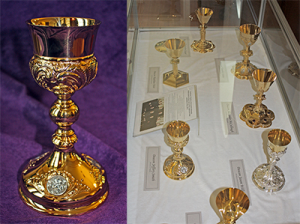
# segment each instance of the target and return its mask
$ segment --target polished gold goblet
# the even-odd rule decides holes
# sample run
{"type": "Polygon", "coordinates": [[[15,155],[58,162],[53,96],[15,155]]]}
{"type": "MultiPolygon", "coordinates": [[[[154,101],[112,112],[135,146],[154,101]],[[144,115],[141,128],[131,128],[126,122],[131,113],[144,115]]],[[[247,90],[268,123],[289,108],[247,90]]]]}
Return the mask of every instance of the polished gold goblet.
{"type": "Polygon", "coordinates": [[[276,119],[275,118],[273,111],[269,110],[263,103],[262,105],[262,101],[266,99],[264,94],[263,93],[267,91],[275,80],[276,80],[277,76],[274,72],[268,69],[256,69],[253,73],[252,75],[254,84],[257,90],[258,94],[255,95],[256,100],[256,104],[247,104],[244,106],[242,111],[239,116],[241,120],[245,121],[248,126],[252,128],[256,128],[260,127],[265,128],[270,127],[272,124],[272,120],[276,119]]]}
{"type": "Polygon", "coordinates": [[[22,177],[19,183],[19,192],[22,199],[28,206],[40,212],[52,215],[68,216],[81,214],[96,208],[104,202],[108,194],[108,184],[104,168],[95,160],[89,156],[84,154],[78,154],[73,146],[77,141],[77,137],[71,126],[79,118],[79,108],[70,97],[78,90],[89,84],[95,77],[97,73],[98,63],[94,54],[94,48],[96,37],[100,22],[94,19],[71,17],[48,17],[46,18],[38,18],[27,21],[33,39],[34,49],[34,55],[30,61],[29,66],[34,79],[39,85],[55,94],[58,98],[51,107],[50,112],[50,118],[58,127],[52,137],[52,141],[54,145],[53,151],[44,154],[36,158],[32,159],[22,173],[22,177]]]}
{"type": "Polygon", "coordinates": [[[261,190],[268,192],[274,192],[279,191],[284,187],[285,181],[284,175],[282,171],[276,164],[280,159],[286,152],[287,146],[291,141],[291,137],[289,133],[284,130],[280,129],[272,129],[268,134],[268,149],[267,151],[269,155],[269,161],[267,164],[263,164],[257,167],[254,171],[252,175],[252,179],[255,185],[261,190]]]}
{"type": "Polygon", "coordinates": [[[194,172],[195,166],[191,158],[187,155],[182,153],[184,145],[185,147],[189,140],[189,134],[190,129],[189,125],[185,122],[181,121],[171,121],[166,128],[168,143],[172,148],[173,155],[171,155],[165,160],[163,168],[165,175],[174,180],[182,180],[187,178],[191,176],[194,172]]]}
{"type": "Polygon", "coordinates": [[[244,44],[245,49],[240,52],[244,59],[243,61],[236,64],[232,71],[237,78],[241,79],[245,79],[247,80],[252,78],[252,72],[258,68],[251,63],[250,62],[249,57],[253,55],[253,51],[249,49],[256,41],[261,31],[261,30],[257,25],[251,24],[245,24],[240,26],[240,37],[242,41],[244,44]]]}
{"type": "Polygon", "coordinates": [[[159,42],[155,45],[155,49],[160,52],[166,53],[166,54],[171,60],[170,62],[173,66],[173,70],[165,73],[163,75],[163,83],[172,87],[176,88],[184,85],[189,83],[189,74],[185,72],[178,70],[178,65],[180,61],[178,58],[179,58],[182,53],[184,46],[185,48],[185,43],[183,40],[174,38],[176,39],[167,39],[169,40],[159,42]]]}
{"type": "MultiPolygon", "coordinates": [[[[207,24],[211,17],[213,13],[213,10],[209,8],[201,7],[196,10],[195,13],[200,23],[200,35],[201,39],[199,41],[195,39],[191,46],[192,49],[197,52],[203,53],[212,52],[215,47],[215,46],[211,41],[205,40],[207,24]]],[[[190,15],[190,19],[193,20],[194,16],[192,15],[190,15]]]]}
{"type": "Polygon", "coordinates": [[[216,198],[216,204],[221,214],[222,214],[223,220],[217,224],[235,224],[237,219],[239,219],[241,215],[243,215],[248,210],[250,202],[248,197],[242,190],[234,188],[226,188],[219,193],[216,198]]]}

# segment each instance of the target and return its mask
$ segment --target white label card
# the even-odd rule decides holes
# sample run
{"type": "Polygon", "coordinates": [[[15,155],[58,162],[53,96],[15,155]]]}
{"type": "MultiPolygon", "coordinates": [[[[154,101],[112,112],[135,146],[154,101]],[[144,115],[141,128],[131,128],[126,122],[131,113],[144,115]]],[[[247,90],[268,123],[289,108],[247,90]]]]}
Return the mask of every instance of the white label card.
{"type": "Polygon", "coordinates": [[[160,186],[159,177],[160,167],[159,169],[160,155],[160,148],[159,146],[155,146],[153,147],[147,147],[146,150],[146,157],[145,168],[144,187],[144,191],[153,191],[157,190],[158,191],[160,186]]]}
{"type": "Polygon", "coordinates": [[[199,212],[194,212],[186,213],[186,224],[202,224],[202,218],[200,210],[199,212]]]}
{"type": "Polygon", "coordinates": [[[148,83],[148,87],[147,89],[148,93],[158,93],[159,91],[159,72],[160,68],[158,67],[149,67],[148,83]]]}
{"type": "Polygon", "coordinates": [[[190,57],[190,50],[189,37],[187,36],[178,37],[181,39],[185,42],[185,46],[181,55],[181,57],[190,57]]]}
{"type": "Polygon", "coordinates": [[[248,187],[246,175],[243,160],[241,159],[239,160],[230,160],[231,171],[232,175],[233,185],[234,188],[237,188],[243,191],[247,194],[248,198],[250,199],[249,189],[248,187]]]}
{"type": "Polygon", "coordinates": [[[234,110],[232,102],[221,102],[222,111],[224,123],[225,129],[225,134],[228,135],[234,135],[238,134],[237,122],[236,121],[234,110]]]}
{"type": "Polygon", "coordinates": [[[216,70],[217,70],[218,80],[219,83],[225,83],[229,81],[227,71],[225,58],[215,58],[216,70]]]}

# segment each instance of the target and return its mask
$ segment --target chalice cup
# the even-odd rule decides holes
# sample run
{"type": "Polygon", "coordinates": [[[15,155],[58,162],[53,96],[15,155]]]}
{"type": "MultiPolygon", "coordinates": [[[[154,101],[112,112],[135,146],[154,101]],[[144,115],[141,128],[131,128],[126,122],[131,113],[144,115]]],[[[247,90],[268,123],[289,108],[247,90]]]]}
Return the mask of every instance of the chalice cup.
{"type": "Polygon", "coordinates": [[[183,40],[174,38],[176,39],[169,39],[165,41],[158,42],[155,46],[155,49],[160,52],[165,53],[171,60],[170,62],[173,66],[173,70],[165,73],[163,75],[163,84],[165,84],[176,88],[184,85],[189,83],[189,74],[185,72],[178,70],[178,65],[180,61],[178,58],[179,58],[182,53],[185,46],[185,42],[183,40]]]}
{"type": "Polygon", "coordinates": [[[255,104],[246,104],[243,109],[239,116],[241,120],[245,121],[248,126],[252,128],[256,128],[260,127],[265,128],[272,126],[272,122],[275,118],[274,112],[270,110],[261,102],[266,99],[263,93],[267,91],[276,79],[277,75],[272,71],[268,69],[257,69],[252,73],[253,81],[258,93],[253,96],[257,99],[255,104]]]}
{"type": "Polygon", "coordinates": [[[251,63],[250,62],[249,57],[253,55],[253,51],[251,50],[250,49],[250,45],[251,46],[255,43],[258,38],[259,34],[261,33],[261,29],[256,25],[252,24],[244,24],[239,27],[240,31],[240,37],[241,39],[244,44],[244,48],[245,49],[240,52],[242,57],[244,57],[243,61],[236,64],[232,70],[232,71],[237,78],[241,79],[245,79],[247,80],[252,78],[251,74],[252,75],[253,71],[257,69],[258,68],[251,63]]]}
{"type": "Polygon", "coordinates": [[[238,219],[248,210],[249,206],[249,199],[248,197],[242,190],[234,188],[226,188],[219,193],[216,198],[216,204],[223,218],[218,224],[235,224],[237,219],[238,219]]]}
{"type": "MultiPolygon", "coordinates": [[[[211,17],[213,13],[213,10],[209,8],[201,7],[196,10],[195,13],[200,23],[200,40],[194,40],[194,41],[191,46],[191,47],[194,51],[202,53],[213,52],[213,50],[215,47],[215,46],[211,41],[205,40],[207,24],[211,17]]],[[[191,15],[190,15],[190,19],[193,20],[195,16],[191,15]]]]}
{"type": "Polygon", "coordinates": [[[253,172],[252,179],[255,185],[261,190],[268,192],[276,192],[281,190],[285,184],[285,180],[284,175],[282,171],[276,164],[280,159],[286,152],[287,146],[291,141],[291,137],[289,133],[284,130],[280,129],[272,129],[268,134],[268,145],[267,150],[269,157],[269,163],[263,164],[257,167],[253,172]]]}
{"type": "Polygon", "coordinates": [[[103,167],[95,160],[89,156],[84,154],[78,154],[73,146],[77,141],[77,137],[71,126],[79,117],[79,108],[70,97],[78,90],[89,84],[95,78],[97,71],[98,63],[94,54],[94,48],[96,37],[100,22],[94,19],[70,17],[49,17],[32,19],[27,21],[28,26],[31,32],[34,46],[34,55],[30,61],[29,66],[34,79],[39,85],[55,94],[58,99],[52,104],[49,115],[51,119],[58,127],[52,137],[54,148],[52,152],[48,152],[36,158],[32,159],[22,173],[21,179],[19,183],[19,192],[22,199],[28,206],[40,212],[52,215],[67,216],[78,215],[89,211],[96,208],[104,202],[108,194],[108,185],[106,173],[103,167]]]}
{"type": "Polygon", "coordinates": [[[165,160],[163,168],[165,175],[174,180],[182,180],[187,178],[191,176],[194,172],[195,166],[191,158],[187,155],[182,153],[184,145],[185,147],[189,140],[189,134],[190,129],[189,125],[185,122],[181,121],[171,121],[166,128],[168,144],[172,147],[173,154],[171,155],[165,160]]]}

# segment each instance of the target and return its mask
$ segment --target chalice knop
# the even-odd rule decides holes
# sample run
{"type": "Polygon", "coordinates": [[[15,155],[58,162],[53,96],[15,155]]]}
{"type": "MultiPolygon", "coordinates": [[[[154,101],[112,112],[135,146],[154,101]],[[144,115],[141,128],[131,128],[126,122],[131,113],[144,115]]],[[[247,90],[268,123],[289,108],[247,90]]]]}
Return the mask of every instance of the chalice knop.
{"type": "Polygon", "coordinates": [[[185,43],[183,40],[174,38],[176,39],[167,39],[169,40],[159,42],[155,45],[155,49],[160,52],[166,53],[166,54],[171,60],[170,62],[173,66],[173,70],[165,73],[163,75],[163,83],[172,87],[176,88],[184,85],[189,83],[189,74],[185,72],[178,70],[178,65],[180,61],[178,58],[179,58],[182,53],[184,46],[185,48],[185,43]]]}
{"type": "Polygon", "coordinates": [[[240,37],[243,43],[245,48],[240,52],[242,57],[244,57],[243,61],[236,64],[232,70],[232,72],[237,78],[241,79],[245,79],[247,80],[252,78],[251,75],[255,69],[257,69],[258,68],[251,63],[250,62],[249,57],[253,55],[253,51],[249,49],[256,41],[261,31],[261,30],[257,25],[251,24],[244,24],[239,27],[240,31],[240,37]]]}
{"type": "Polygon", "coordinates": [[[261,102],[266,99],[263,93],[267,91],[270,87],[277,77],[275,73],[268,69],[256,69],[252,75],[254,84],[257,90],[258,94],[254,95],[256,99],[256,104],[246,104],[243,109],[239,116],[241,120],[245,121],[248,126],[252,128],[256,128],[260,127],[265,128],[272,126],[272,122],[275,118],[274,112],[270,110],[261,102]]]}
{"type": "Polygon", "coordinates": [[[243,215],[248,210],[249,206],[249,199],[248,197],[242,190],[234,188],[226,188],[219,193],[216,198],[216,204],[221,214],[222,214],[223,220],[218,223],[219,224],[235,224],[237,219],[239,219],[241,215],[243,215]]]}
{"type": "Polygon", "coordinates": [[[280,129],[272,129],[268,134],[268,144],[267,151],[269,155],[269,163],[258,166],[253,172],[252,179],[255,185],[261,190],[268,192],[275,192],[281,190],[285,184],[285,180],[283,172],[280,168],[276,166],[277,161],[279,161],[281,157],[285,154],[287,149],[287,145],[291,142],[291,137],[287,131],[280,129]]]}
{"type": "Polygon", "coordinates": [[[172,148],[173,155],[171,155],[165,160],[163,168],[165,175],[174,180],[182,180],[188,178],[194,172],[195,166],[191,158],[187,155],[182,153],[184,145],[185,147],[189,140],[189,134],[190,129],[189,125],[185,122],[181,121],[171,121],[166,128],[167,134],[168,143],[172,148]]]}
{"type": "MultiPolygon", "coordinates": [[[[207,24],[211,17],[213,13],[213,10],[209,8],[201,7],[196,10],[195,13],[200,23],[200,35],[201,39],[199,41],[195,40],[194,41],[191,46],[192,49],[197,52],[203,53],[212,52],[215,47],[215,46],[211,41],[205,40],[207,24]]],[[[190,15],[190,19],[193,20],[194,16],[192,15],[190,15]]]]}
{"type": "Polygon", "coordinates": [[[79,108],[70,97],[78,90],[89,84],[95,78],[97,71],[98,63],[94,54],[94,48],[96,37],[100,22],[94,19],[70,17],[48,17],[28,20],[27,23],[31,32],[34,46],[34,55],[30,61],[29,66],[34,79],[39,85],[55,94],[58,98],[52,105],[50,111],[50,118],[58,127],[52,137],[52,141],[54,145],[54,150],[31,160],[25,169],[23,170],[22,177],[19,183],[19,192],[22,199],[27,205],[40,212],[56,215],[65,216],[78,215],[89,211],[99,206],[106,198],[108,194],[108,184],[105,170],[98,162],[89,156],[84,154],[78,154],[74,148],[77,138],[71,126],[79,118],[79,108]]]}

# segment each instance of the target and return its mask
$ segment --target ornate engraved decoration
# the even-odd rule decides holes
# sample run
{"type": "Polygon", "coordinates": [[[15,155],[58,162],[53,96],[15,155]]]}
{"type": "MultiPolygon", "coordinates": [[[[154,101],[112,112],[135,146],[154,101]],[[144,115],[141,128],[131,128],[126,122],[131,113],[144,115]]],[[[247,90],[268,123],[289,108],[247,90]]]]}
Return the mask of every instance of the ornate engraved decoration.
{"type": "Polygon", "coordinates": [[[89,172],[92,173],[95,179],[95,182],[98,184],[96,185],[102,186],[102,184],[104,184],[106,180],[104,175],[105,171],[104,170],[98,162],[89,156],[84,154],[82,154],[82,155],[90,166],[92,167],[92,171],[89,172]]]}
{"type": "Polygon", "coordinates": [[[49,170],[47,173],[39,174],[30,178],[26,182],[26,184],[35,188],[39,192],[41,196],[47,198],[51,200],[60,201],[72,201],[74,197],[80,193],[85,192],[89,192],[90,188],[84,184],[77,180],[69,173],[65,171],[49,170]]]}
{"type": "Polygon", "coordinates": [[[62,95],[71,94],[89,84],[95,77],[97,73],[98,63],[95,56],[91,55],[86,57],[76,58],[53,58],[35,55],[30,59],[29,66],[32,74],[37,83],[44,88],[58,95],[62,95]]]}
{"type": "Polygon", "coordinates": [[[23,171],[23,174],[25,174],[30,168],[35,167],[36,163],[50,153],[51,152],[47,152],[43,154],[39,156],[38,156],[33,159],[30,160],[27,166],[23,171]]]}

